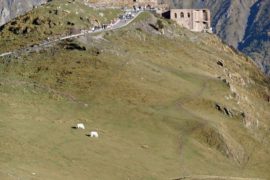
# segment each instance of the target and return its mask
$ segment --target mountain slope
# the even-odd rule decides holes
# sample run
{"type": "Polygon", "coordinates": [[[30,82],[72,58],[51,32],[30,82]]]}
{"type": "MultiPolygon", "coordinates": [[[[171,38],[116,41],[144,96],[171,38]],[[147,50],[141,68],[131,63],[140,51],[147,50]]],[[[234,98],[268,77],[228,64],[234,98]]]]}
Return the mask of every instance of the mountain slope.
{"type": "Polygon", "coordinates": [[[0,3],[0,26],[6,23],[10,20],[20,15],[23,15],[24,13],[29,11],[36,6],[40,5],[47,2],[49,0],[1,0],[0,3]]]}
{"type": "MultiPolygon", "coordinates": [[[[0,98],[1,102],[0,139],[0,179],[16,178],[27,179],[35,178],[40,179],[172,179],[184,176],[207,175],[232,177],[269,178],[270,143],[269,138],[269,107],[269,81],[256,67],[249,58],[235,52],[214,35],[189,32],[171,21],[167,21],[145,12],[126,28],[84,36],[77,39],[64,41],[33,53],[23,52],[15,57],[0,58],[0,98]],[[159,19],[164,24],[164,36],[154,27],[159,19]],[[100,138],[93,140],[85,134],[94,130],[99,133],[100,138]],[[85,123],[86,131],[70,128],[80,122],[85,123]]],[[[9,24],[3,30],[0,41],[2,44],[5,35],[24,40],[37,38],[36,34],[9,34],[9,24]]],[[[52,32],[56,32],[57,26],[52,26],[52,32]]],[[[66,21],[79,17],[66,17],[66,21]]],[[[53,10],[49,3],[47,11],[53,10]]],[[[41,25],[46,27],[46,23],[41,25]]]]}
{"type": "Polygon", "coordinates": [[[269,37],[270,25],[269,27],[270,20],[269,5],[270,1],[256,0],[239,1],[225,0],[217,0],[213,1],[209,0],[205,0],[203,4],[201,0],[172,0],[172,6],[179,7],[189,8],[193,8],[206,7],[210,9],[212,13],[212,25],[216,33],[228,44],[233,46],[253,58],[258,65],[265,73],[269,74],[269,63],[270,65],[269,49],[270,35],[269,37]]]}
{"type": "Polygon", "coordinates": [[[100,24],[104,23],[108,24],[120,14],[121,14],[121,10],[117,9],[94,9],[87,6],[81,1],[68,1],[64,2],[55,0],[47,4],[17,18],[2,26],[0,33],[1,37],[0,52],[4,52],[11,51],[15,49],[19,49],[23,47],[29,47],[48,40],[51,39],[56,39],[62,36],[68,35],[80,32],[83,29],[89,29],[100,24]]]}
{"type": "MultiPolygon", "coordinates": [[[[172,7],[195,8],[205,7],[210,8],[213,16],[212,23],[215,32],[228,44],[238,49],[254,59],[256,63],[266,74],[270,74],[270,63],[269,50],[270,36],[269,34],[270,30],[269,26],[270,18],[268,7],[270,2],[261,0],[234,1],[230,0],[226,1],[220,0],[213,1],[205,0],[202,4],[202,0],[170,0],[162,1],[171,4],[172,7]]],[[[46,2],[48,0],[24,1],[16,1],[2,0],[0,3],[0,26],[17,16],[21,15],[30,10],[34,7],[46,2]]]]}
{"type": "Polygon", "coordinates": [[[269,11],[270,1],[258,1],[258,2],[254,4],[251,8],[251,16],[249,16],[248,28],[246,28],[245,36],[242,41],[239,45],[238,48],[243,52],[249,55],[255,59],[257,63],[257,64],[262,65],[263,68],[267,74],[270,74],[270,56],[269,52],[270,48],[270,13],[269,11]]]}

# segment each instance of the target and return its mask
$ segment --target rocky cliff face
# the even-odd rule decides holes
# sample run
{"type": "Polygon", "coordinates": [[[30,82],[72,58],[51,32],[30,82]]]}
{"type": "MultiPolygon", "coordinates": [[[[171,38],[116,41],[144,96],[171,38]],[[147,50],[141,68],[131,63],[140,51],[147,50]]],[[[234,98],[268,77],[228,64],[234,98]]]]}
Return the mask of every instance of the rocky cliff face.
{"type": "Polygon", "coordinates": [[[263,68],[266,73],[270,75],[270,20],[270,13],[269,9],[270,5],[270,1],[266,1],[259,1],[254,4],[251,8],[251,12],[249,17],[248,20],[248,25],[245,31],[245,34],[242,40],[238,45],[239,50],[249,55],[263,68]]]}
{"type": "Polygon", "coordinates": [[[236,48],[248,55],[252,57],[258,65],[265,73],[270,74],[270,57],[269,53],[270,47],[270,14],[269,9],[270,5],[270,1],[262,0],[241,0],[237,1],[233,0],[171,0],[171,6],[181,8],[198,8],[205,7],[210,9],[212,13],[212,25],[216,34],[218,34],[227,44],[231,45],[236,48]]]}
{"type": "Polygon", "coordinates": [[[21,15],[30,10],[34,8],[34,6],[36,6],[47,2],[47,0],[0,0],[0,26],[4,24],[10,20],[10,19],[14,18],[19,15],[21,15]]]}

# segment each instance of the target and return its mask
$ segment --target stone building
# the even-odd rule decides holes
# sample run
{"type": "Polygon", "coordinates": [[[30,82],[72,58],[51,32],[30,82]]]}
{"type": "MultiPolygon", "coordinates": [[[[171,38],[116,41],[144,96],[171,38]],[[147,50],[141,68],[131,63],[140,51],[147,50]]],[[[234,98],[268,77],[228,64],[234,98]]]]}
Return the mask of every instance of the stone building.
{"type": "Polygon", "coordinates": [[[212,32],[210,10],[206,9],[171,9],[170,12],[170,17],[173,21],[174,20],[180,25],[192,31],[197,32],[212,32]]]}

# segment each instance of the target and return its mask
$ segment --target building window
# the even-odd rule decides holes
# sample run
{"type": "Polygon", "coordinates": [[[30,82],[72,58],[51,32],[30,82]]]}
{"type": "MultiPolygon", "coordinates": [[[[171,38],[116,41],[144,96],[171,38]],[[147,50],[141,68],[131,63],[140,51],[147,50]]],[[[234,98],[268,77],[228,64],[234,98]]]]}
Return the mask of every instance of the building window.
{"type": "Polygon", "coordinates": [[[204,22],[203,21],[203,25],[204,29],[209,29],[208,23],[204,22]]]}
{"type": "Polygon", "coordinates": [[[180,14],[181,19],[182,18],[184,18],[184,13],[182,11],[180,14]]]}
{"type": "Polygon", "coordinates": [[[177,18],[177,13],[174,13],[175,18],[177,18]]]}
{"type": "Polygon", "coordinates": [[[203,10],[203,17],[205,21],[208,21],[208,14],[206,10],[203,10]]]}
{"type": "Polygon", "coordinates": [[[190,12],[189,14],[188,12],[188,18],[192,17],[191,16],[190,12]]]}

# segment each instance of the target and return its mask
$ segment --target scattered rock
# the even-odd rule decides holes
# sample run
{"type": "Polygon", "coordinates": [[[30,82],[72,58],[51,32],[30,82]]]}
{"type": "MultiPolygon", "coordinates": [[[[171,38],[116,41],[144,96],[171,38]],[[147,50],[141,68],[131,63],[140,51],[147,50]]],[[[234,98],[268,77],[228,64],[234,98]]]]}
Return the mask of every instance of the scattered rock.
{"type": "Polygon", "coordinates": [[[54,10],[54,14],[57,15],[59,15],[59,11],[58,10],[54,10]]]}
{"type": "Polygon", "coordinates": [[[265,95],[264,98],[266,102],[270,103],[270,95],[265,95]]]}
{"type": "Polygon", "coordinates": [[[241,112],[240,114],[240,118],[241,116],[243,120],[244,119],[246,115],[244,112],[241,112]]]}
{"type": "Polygon", "coordinates": [[[56,82],[59,84],[62,84],[66,81],[63,79],[57,78],[56,82]]]}
{"type": "Polygon", "coordinates": [[[217,60],[217,65],[221,66],[222,68],[224,65],[222,61],[221,63],[220,59],[218,62],[217,60]]]}
{"type": "Polygon", "coordinates": [[[60,73],[61,76],[65,76],[73,74],[72,73],[72,71],[64,70],[60,73]]]}
{"type": "Polygon", "coordinates": [[[142,32],[142,29],[139,27],[137,27],[136,30],[142,32]]]}
{"type": "Polygon", "coordinates": [[[236,73],[229,73],[228,76],[230,80],[242,86],[246,86],[246,83],[244,79],[240,74],[236,73]]]}
{"type": "Polygon", "coordinates": [[[34,25],[42,25],[42,20],[38,17],[34,19],[33,22],[34,25]]]}
{"type": "Polygon", "coordinates": [[[259,128],[259,120],[254,117],[253,115],[249,114],[244,114],[243,123],[245,127],[250,129],[259,128]]]}
{"type": "Polygon", "coordinates": [[[14,32],[12,33],[19,35],[17,34],[22,34],[23,33],[23,29],[19,27],[15,27],[11,26],[10,28],[9,26],[9,31],[14,32]]]}
{"type": "Polygon", "coordinates": [[[28,16],[26,16],[23,20],[24,23],[28,23],[29,22],[31,18],[28,16]]]}
{"type": "Polygon", "coordinates": [[[49,29],[50,28],[51,28],[57,25],[55,24],[57,23],[55,23],[50,20],[48,20],[49,29]]]}
{"type": "Polygon", "coordinates": [[[75,24],[75,23],[68,21],[67,24],[68,25],[74,26],[75,24]]]}
{"type": "Polygon", "coordinates": [[[31,28],[27,27],[23,30],[23,34],[27,34],[31,32],[33,30],[31,28]]]}
{"type": "Polygon", "coordinates": [[[229,87],[230,87],[230,83],[225,79],[222,79],[223,84],[224,83],[229,87]]]}
{"type": "Polygon", "coordinates": [[[101,54],[101,50],[97,48],[93,47],[94,48],[90,48],[92,49],[90,50],[92,55],[97,56],[101,54]]]}
{"type": "Polygon", "coordinates": [[[36,68],[38,69],[34,72],[37,73],[43,71],[48,71],[50,69],[48,67],[44,67],[40,66],[36,68]]]}
{"type": "Polygon", "coordinates": [[[221,105],[217,103],[215,105],[215,109],[216,109],[220,112],[229,117],[234,118],[232,117],[244,118],[245,116],[246,115],[242,112],[240,112],[236,110],[231,109],[227,107],[221,105]]]}
{"type": "Polygon", "coordinates": [[[11,25],[17,25],[17,21],[13,21],[12,23],[11,21],[11,25]]]}
{"type": "Polygon", "coordinates": [[[149,149],[149,146],[144,144],[145,145],[141,145],[141,148],[145,149],[149,149]]]}

